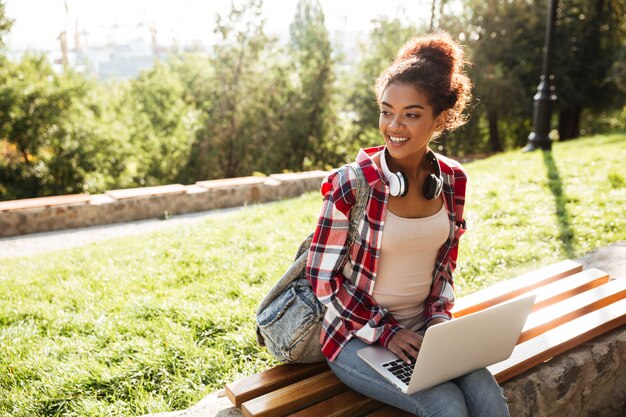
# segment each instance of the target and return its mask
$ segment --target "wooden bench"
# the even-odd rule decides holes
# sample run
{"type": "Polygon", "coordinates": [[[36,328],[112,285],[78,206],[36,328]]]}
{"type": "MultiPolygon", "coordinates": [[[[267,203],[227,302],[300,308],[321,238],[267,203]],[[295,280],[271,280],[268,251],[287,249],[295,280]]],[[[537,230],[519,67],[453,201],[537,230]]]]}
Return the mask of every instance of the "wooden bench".
{"type": "MultiPolygon", "coordinates": [[[[582,265],[574,261],[566,260],[501,283],[457,300],[453,313],[457,318],[528,293],[537,294],[534,308],[528,319],[514,351],[510,358],[488,368],[501,383],[549,359],[597,336],[626,324],[626,279],[610,279],[607,273],[594,268],[583,271],[582,265]]],[[[281,365],[225,385],[226,395],[236,407],[241,409],[244,416],[281,416],[286,415],[319,417],[334,416],[406,416],[410,414],[363,396],[351,390],[336,378],[325,363],[307,365],[281,365]]]]}

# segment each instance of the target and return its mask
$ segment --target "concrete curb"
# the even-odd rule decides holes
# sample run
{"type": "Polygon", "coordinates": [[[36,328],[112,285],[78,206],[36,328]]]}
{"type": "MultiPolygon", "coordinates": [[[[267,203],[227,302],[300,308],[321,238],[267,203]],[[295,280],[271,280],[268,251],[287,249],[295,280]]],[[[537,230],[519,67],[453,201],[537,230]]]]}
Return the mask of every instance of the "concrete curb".
{"type": "Polygon", "coordinates": [[[174,412],[165,412],[154,414],[147,414],[142,417],[242,417],[242,413],[232,405],[229,399],[223,395],[221,391],[219,392],[215,392],[206,396],[198,403],[194,406],[188,409],[174,412]]]}

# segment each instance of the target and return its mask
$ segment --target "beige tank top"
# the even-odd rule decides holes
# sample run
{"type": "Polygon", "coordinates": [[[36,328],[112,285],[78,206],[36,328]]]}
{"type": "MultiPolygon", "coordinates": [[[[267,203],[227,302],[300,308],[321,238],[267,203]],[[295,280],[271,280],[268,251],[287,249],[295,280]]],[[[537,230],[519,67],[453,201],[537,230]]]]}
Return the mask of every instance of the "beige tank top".
{"type": "Polygon", "coordinates": [[[439,249],[445,242],[449,233],[449,220],[444,204],[436,214],[423,218],[404,218],[387,211],[382,239],[378,272],[373,291],[373,297],[379,305],[387,309],[402,326],[415,331],[424,325],[423,313],[425,301],[430,292],[433,271],[439,249]]]}

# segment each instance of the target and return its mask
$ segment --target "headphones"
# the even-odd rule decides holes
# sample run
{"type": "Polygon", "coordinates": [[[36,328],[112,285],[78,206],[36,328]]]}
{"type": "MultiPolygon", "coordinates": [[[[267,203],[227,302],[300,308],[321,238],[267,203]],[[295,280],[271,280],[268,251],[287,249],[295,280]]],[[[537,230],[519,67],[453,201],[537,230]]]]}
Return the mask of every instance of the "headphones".
{"type": "MultiPolygon", "coordinates": [[[[427,176],[424,183],[423,190],[423,194],[425,198],[431,200],[440,196],[443,188],[443,181],[439,164],[433,150],[428,150],[426,157],[434,169],[435,173],[427,176]]],[[[393,197],[398,196],[403,197],[407,195],[408,191],[408,179],[405,173],[401,171],[393,173],[389,170],[386,161],[387,148],[386,147],[380,158],[382,170],[389,183],[390,193],[393,197]]]]}

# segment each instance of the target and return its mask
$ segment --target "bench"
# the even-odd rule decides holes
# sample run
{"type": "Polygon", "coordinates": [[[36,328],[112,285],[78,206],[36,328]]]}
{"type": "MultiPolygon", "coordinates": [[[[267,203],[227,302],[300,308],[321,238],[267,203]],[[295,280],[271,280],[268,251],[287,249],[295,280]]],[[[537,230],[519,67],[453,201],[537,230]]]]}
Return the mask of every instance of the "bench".
{"type": "MultiPolygon", "coordinates": [[[[453,313],[456,318],[466,315],[525,294],[536,294],[536,301],[512,355],[506,360],[488,367],[498,382],[502,383],[572,348],[626,324],[626,279],[611,279],[607,273],[594,268],[583,270],[582,265],[569,259],[500,283],[457,300],[453,313]]],[[[324,416],[406,416],[410,414],[363,396],[351,390],[336,378],[325,363],[305,365],[281,365],[225,385],[225,393],[235,407],[239,408],[245,417],[278,416],[286,415],[319,417],[324,416]]]]}

